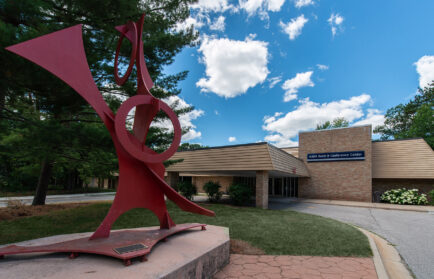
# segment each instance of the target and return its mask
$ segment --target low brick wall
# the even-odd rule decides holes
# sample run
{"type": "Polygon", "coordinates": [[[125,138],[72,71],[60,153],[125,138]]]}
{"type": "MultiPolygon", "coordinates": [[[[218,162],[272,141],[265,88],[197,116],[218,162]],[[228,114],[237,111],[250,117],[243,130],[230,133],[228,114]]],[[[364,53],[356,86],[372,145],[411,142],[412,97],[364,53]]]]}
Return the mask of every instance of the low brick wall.
{"type": "Polygon", "coordinates": [[[206,192],[203,190],[203,186],[209,181],[218,182],[222,187],[219,189],[224,192],[227,192],[230,186],[233,182],[233,177],[231,176],[193,176],[192,178],[192,182],[197,188],[199,193],[204,193],[206,192]]]}
{"type": "Polygon", "coordinates": [[[425,193],[426,195],[429,191],[434,190],[434,179],[372,179],[372,189],[373,193],[378,191],[382,193],[388,190],[393,189],[403,188],[410,189],[418,189],[420,193],[425,193]]]}

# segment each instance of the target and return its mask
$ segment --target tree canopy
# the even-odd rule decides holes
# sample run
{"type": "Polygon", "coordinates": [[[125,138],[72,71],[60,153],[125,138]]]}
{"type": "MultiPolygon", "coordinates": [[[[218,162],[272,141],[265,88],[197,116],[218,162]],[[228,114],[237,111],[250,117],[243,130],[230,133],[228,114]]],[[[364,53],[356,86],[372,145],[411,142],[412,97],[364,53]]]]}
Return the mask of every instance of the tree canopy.
{"type": "Polygon", "coordinates": [[[325,122],[321,124],[317,124],[316,130],[322,130],[326,129],[339,128],[348,127],[350,122],[343,117],[337,117],[339,118],[335,118],[332,122],[328,121],[325,122]]]}
{"type": "MultiPolygon", "coordinates": [[[[150,91],[158,99],[180,94],[178,83],[187,77],[187,71],[172,75],[164,75],[164,66],[172,63],[176,54],[185,46],[193,45],[198,36],[197,32],[192,28],[176,32],[176,24],[184,21],[189,15],[189,6],[194,0],[168,0],[158,1],[122,0],[5,0],[0,2],[0,72],[0,190],[35,189],[38,184],[34,204],[43,204],[48,184],[56,182],[66,187],[79,185],[89,177],[110,177],[117,169],[117,160],[111,139],[106,129],[96,114],[83,99],[67,85],[46,71],[25,59],[6,51],[5,47],[78,24],[83,24],[83,38],[87,59],[96,84],[112,110],[116,112],[122,101],[136,94],[135,71],[131,76],[128,82],[121,87],[115,85],[113,73],[113,61],[119,33],[113,28],[130,20],[137,21],[142,13],[146,14],[144,26],[144,55],[150,75],[154,82],[154,88],[150,91]]],[[[171,143],[172,135],[167,129],[154,127],[150,131],[146,144],[158,152],[163,150],[171,143]]],[[[121,70],[129,61],[130,47],[124,40],[119,61],[121,70]]],[[[179,115],[191,111],[192,107],[173,110],[179,115]]],[[[166,116],[160,113],[154,121],[162,121],[166,116]]]]}
{"type": "Polygon", "coordinates": [[[393,139],[402,139],[420,137],[424,138],[431,147],[434,148],[434,82],[423,89],[419,88],[417,93],[407,104],[400,104],[387,110],[385,117],[384,125],[379,126],[374,129],[374,133],[380,133],[382,140],[393,139]]]}

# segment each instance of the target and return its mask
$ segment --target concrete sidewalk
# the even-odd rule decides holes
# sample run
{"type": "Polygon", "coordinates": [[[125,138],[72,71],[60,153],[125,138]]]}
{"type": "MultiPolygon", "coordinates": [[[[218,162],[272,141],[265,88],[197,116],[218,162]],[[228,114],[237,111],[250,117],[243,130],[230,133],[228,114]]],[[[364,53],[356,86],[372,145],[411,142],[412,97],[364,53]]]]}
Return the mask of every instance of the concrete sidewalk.
{"type": "Polygon", "coordinates": [[[291,203],[298,202],[307,203],[324,204],[331,205],[346,206],[367,208],[371,208],[393,210],[412,211],[421,212],[425,212],[434,213],[434,206],[403,205],[382,203],[360,202],[353,201],[331,200],[313,199],[291,198],[270,198],[268,201],[278,203],[291,203]]]}
{"type": "Polygon", "coordinates": [[[230,258],[230,262],[223,270],[216,274],[215,279],[244,279],[255,278],[259,279],[276,278],[319,279],[330,279],[334,278],[345,279],[378,279],[372,258],[333,257],[296,256],[282,255],[278,256],[268,255],[244,255],[232,254],[230,258]]]}
{"type": "MultiPolygon", "coordinates": [[[[112,201],[114,198],[115,192],[103,192],[101,193],[89,193],[79,194],[57,195],[47,195],[46,200],[46,204],[61,203],[83,202],[94,201],[112,201]]],[[[9,201],[16,200],[20,201],[24,204],[31,204],[33,200],[33,196],[19,196],[15,197],[0,197],[0,207],[6,207],[9,201]]]]}

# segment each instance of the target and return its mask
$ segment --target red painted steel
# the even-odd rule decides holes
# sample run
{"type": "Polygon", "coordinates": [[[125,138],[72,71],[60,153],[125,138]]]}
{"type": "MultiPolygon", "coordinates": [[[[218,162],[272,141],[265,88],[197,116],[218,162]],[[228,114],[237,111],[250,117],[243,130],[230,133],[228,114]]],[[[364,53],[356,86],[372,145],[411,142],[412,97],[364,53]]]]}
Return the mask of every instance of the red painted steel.
{"type": "Polygon", "coordinates": [[[91,241],[87,238],[81,238],[68,241],[40,246],[21,246],[11,245],[1,249],[2,255],[34,253],[49,252],[64,252],[69,253],[69,258],[74,259],[78,257],[80,253],[90,253],[108,256],[124,260],[128,260],[140,257],[141,261],[146,261],[146,255],[150,253],[154,245],[170,236],[179,232],[195,228],[203,228],[207,225],[196,223],[187,223],[178,225],[169,229],[156,229],[152,230],[146,229],[140,229],[116,231],[107,239],[100,239],[91,241]],[[129,246],[135,244],[144,244],[143,249],[133,251],[121,254],[117,253],[114,249],[129,246]]]}
{"type": "MultiPolygon", "coordinates": [[[[17,54],[31,61],[47,70],[65,82],[84,98],[95,110],[109,131],[116,149],[119,163],[119,180],[117,192],[110,210],[103,221],[90,239],[107,238],[110,234],[111,226],[120,215],[133,208],[144,208],[149,209],[158,217],[161,229],[169,229],[175,226],[167,210],[164,195],[185,211],[210,216],[215,216],[214,212],[201,207],[180,195],[169,186],[164,180],[164,169],[163,161],[169,159],[176,151],[181,141],[181,128],[177,116],[167,104],[156,98],[150,93],[153,83],[146,66],[143,53],[142,31],[144,19],[144,15],[136,22],[129,22],[125,25],[115,27],[121,33],[115,56],[115,79],[117,84],[121,85],[125,83],[132,71],[135,63],[137,70],[137,95],[126,100],[115,115],[105,102],[94,81],[88,65],[83,45],[81,24],[5,48],[17,54]],[[152,120],[160,110],[164,111],[172,122],[174,130],[174,137],[170,148],[161,154],[155,152],[144,144],[152,120]],[[130,63],[123,77],[119,77],[118,68],[119,51],[124,38],[128,39],[132,45],[130,63]],[[136,107],[133,129],[133,134],[127,131],[125,125],[126,118],[130,110],[136,107]]],[[[0,248],[0,255],[4,254],[0,248]]]]}

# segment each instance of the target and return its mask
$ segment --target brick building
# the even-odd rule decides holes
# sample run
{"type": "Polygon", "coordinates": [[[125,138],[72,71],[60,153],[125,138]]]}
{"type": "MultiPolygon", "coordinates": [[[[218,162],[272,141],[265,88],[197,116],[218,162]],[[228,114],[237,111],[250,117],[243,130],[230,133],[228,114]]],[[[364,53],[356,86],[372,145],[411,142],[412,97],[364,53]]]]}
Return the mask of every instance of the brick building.
{"type": "Polygon", "coordinates": [[[268,196],[277,197],[293,197],[361,201],[370,201],[377,199],[380,194],[388,189],[403,187],[410,188],[418,188],[422,193],[434,189],[434,150],[422,139],[415,139],[373,142],[371,138],[371,125],[307,132],[299,133],[299,147],[278,148],[265,142],[261,143],[227,146],[177,152],[171,159],[183,159],[182,162],[169,166],[166,171],[169,184],[174,185],[180,180],[190,180],[203,192],[203,185],[209,181],[219,181],[225,192],[232,183],[244,183],[254,188],[257,207],[268,208],[268,196]]]}

